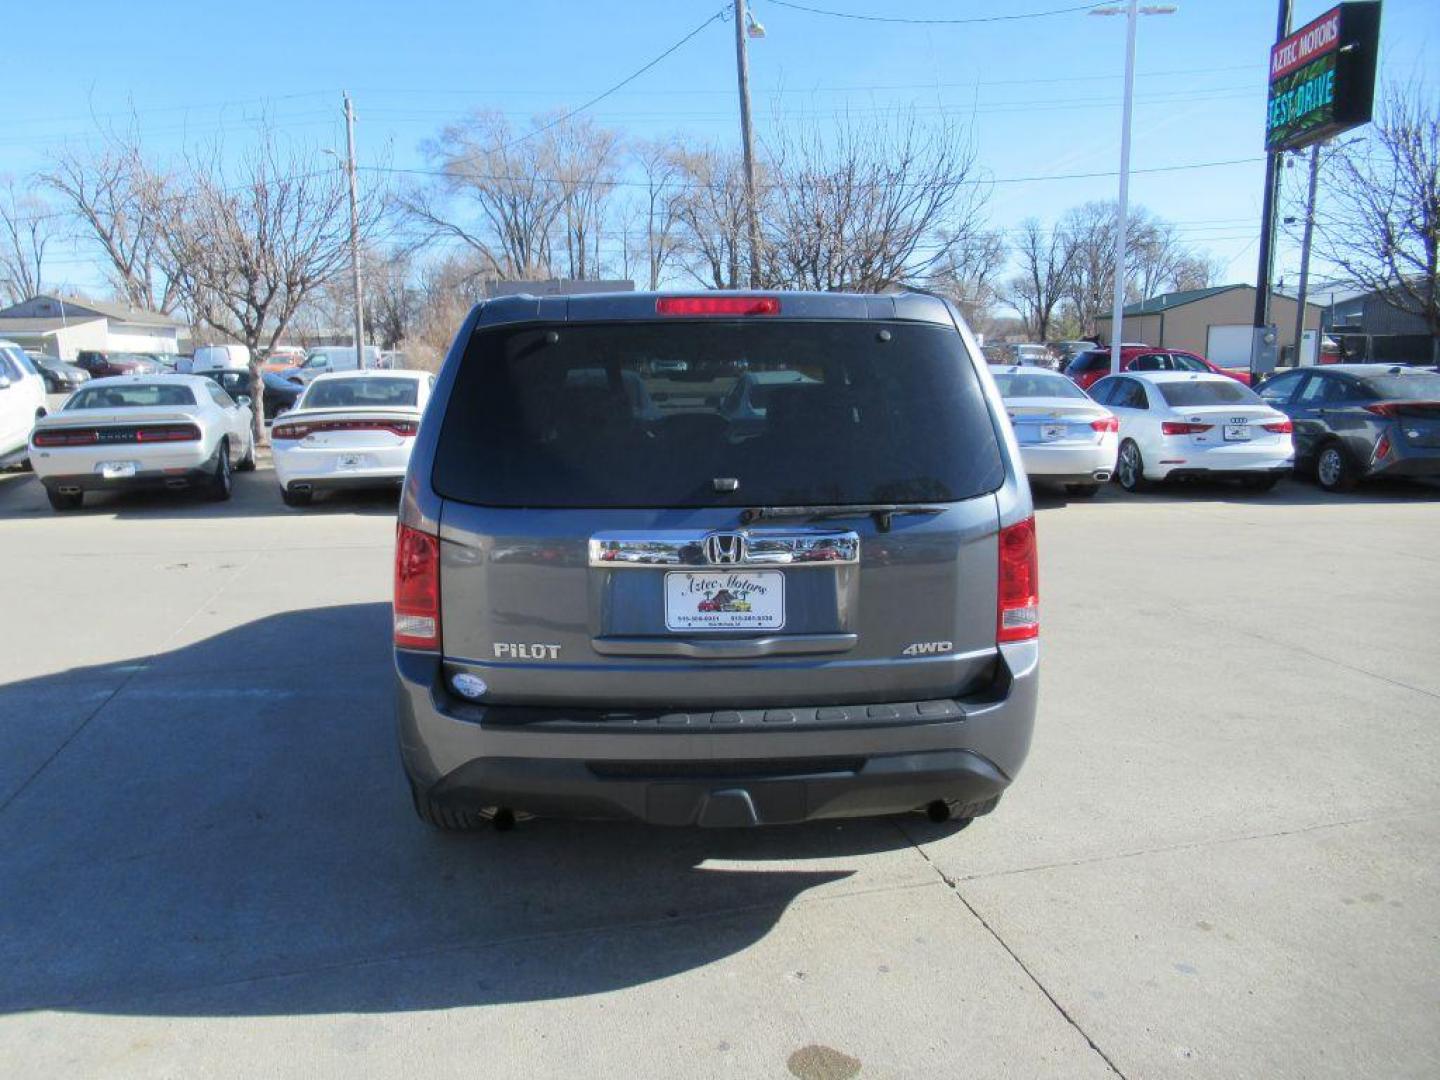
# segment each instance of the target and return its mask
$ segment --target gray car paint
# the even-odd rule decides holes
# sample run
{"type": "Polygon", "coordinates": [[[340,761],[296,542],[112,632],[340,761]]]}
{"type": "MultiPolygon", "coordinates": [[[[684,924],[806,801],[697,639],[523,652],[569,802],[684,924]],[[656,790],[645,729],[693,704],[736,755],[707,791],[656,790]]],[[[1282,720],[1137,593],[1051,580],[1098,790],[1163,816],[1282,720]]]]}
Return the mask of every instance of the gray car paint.
{"type": "Polygon", "coordinates": [[[644,761],[750,761],[771,763],[789,758],[969,751],[1012,780],[1028,752],[1038,686],[1038,640],[996,646],[997,530],[1033,514],[1018,451],[993,381],[969,330],[946,302],[927,294],[873,295],[784,293],[782,318],[917,320],[955,328],[982,387],[1006,476],[999,489],[926,517],[896,516],[888,533],[867,517],[824,522],[824,529],[842,525],[860,535],[860,567],[792,570],[802,587],[832,593],[836,623],[813,628],[834,637],[853,631],[854,643],[807,653],[737,656],[702,639],[688,655],[623,655],[596,647],[610,634],[664,637],[664,626],[617,625],[614,592],[641,581],[635,570],[591,567],[587,544],[594,534],[665,528],[696,533],[739,527],[735,507],[676,510],[519,510],[474,506],[440,498],[429,479],[443,416],[466,345],[476,329],[513,323],[655,319],[655,294],[632,293],[585,297],[507,297],[485,302],[470,313],[442,367],[413,452],[399,510],[402,524],[441,536],[442,656],[397,648],[397,716],[406,771],[419,790],[434,789],[478,760],[644,761]],[[490,689],[487,699],[561,718],[574,709],[629,709],[691,716],[682,729],[607,722],[580,729],[489,723],[486,706],[465,702],[447,691],[448,680],[461,671],[479,675],[490,689]],[[841,727],[765,728],[766,709],[937,700],[957,703],[943,721],[856,723],[854,710],[841,727]],[[497,641],[558,645],[535,660],[497,657],[497,641]],[[947,641],[941,655],[900,656],[908,644],[947,641]]]}

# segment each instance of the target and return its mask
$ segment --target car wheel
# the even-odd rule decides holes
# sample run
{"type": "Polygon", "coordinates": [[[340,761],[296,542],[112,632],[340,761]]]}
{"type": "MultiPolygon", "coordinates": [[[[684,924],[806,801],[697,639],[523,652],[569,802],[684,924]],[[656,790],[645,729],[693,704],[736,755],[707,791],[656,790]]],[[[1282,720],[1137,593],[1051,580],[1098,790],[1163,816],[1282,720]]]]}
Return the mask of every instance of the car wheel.
{"type": "Polygon", "coordinates": [[[225,501],[231,498],[232,490],[231,466],[229,456],[228,440],[222,440],[219,447],[217,464],[208,487],[207,496],[213,501],[225,501]]]}
{"type": "Polygon", "coordinates": [[[1145,490],[1149,486],[1144,476],[1142,456],[1137,445],[1131,440],[1127,439],[1121,445],[1118,456],[1115,478],[1123,489],[1132,493],[1145,490]]]}
{"type": "Polygon", "coordinates": [[[1241,481],[1243,487],[1247,490],[1257,492],[1267,492],[1275,488],[1281,478],[1279,474],[1264,474],[1252,476],[1243,477],[1241,481]]]}
{"type": "Polygon", "coordinates": [[[447,832],[473,832],[493,825],[503,830],[513,825],[513,815],[508,811],[493,811],[489,813],[476,810],[446,807],[423,795],[412,782],[411,787],[413,807],[420,820],[434,828],[447,832]]]}
{"type": "Polygon", "coordinates": [[[1095,483],[1074,483],[1066,485],[1066,491],[1068,495],[1078,498],[1090,498],[1096,496],[1100,489],[1100,485],[1095,483]]]}
{"type": "Polygon", "coordinates": [[[83,492],[61,492],[47,488],[46,492],[51,508],[58,512],[68,511],[80,508],[83,503],[83,492]]]}
{"type": "Polygon", "coordinates": [[[250,472],[255,470],[257,465],[256,458],[256,451],[253,434],[250,438],[247,450],[244,456],[236,466],[236,471],[250,472]]]}
{"type": "Polygon", "coordinates": [[[1344,449],[1337,443],[1331,443],[1320,450],[1316,460],[1316,474],[1318,483],[1323,489],[1333,492],[1347,492],[1354,488],[1358,479],[1356,471],[1344,449]]]}

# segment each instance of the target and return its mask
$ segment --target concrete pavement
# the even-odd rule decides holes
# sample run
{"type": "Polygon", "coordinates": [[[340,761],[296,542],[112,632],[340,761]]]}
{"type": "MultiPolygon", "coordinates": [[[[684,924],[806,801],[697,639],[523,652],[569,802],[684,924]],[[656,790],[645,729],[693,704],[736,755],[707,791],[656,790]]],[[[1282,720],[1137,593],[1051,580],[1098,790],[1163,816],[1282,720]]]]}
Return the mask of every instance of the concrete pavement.
{"type": "Polygon", "coordinates": [[[393,505],[363,496],[290,511],[266,471],[240,476],[230,505],[136,497],[54,516],[31,476],[0,474],[4,648],[0,650],[0,1072],[7,1076],[797,1076],[1136,1077],[1431,1076],[1440,1071],[1440,783],[1440,672],[1432,659],[1440,621],[1440,498],[1402,486],[1334,498],[1297,483],[1260,497],[1220,487],[1081,503],[1041,502],[1045,668],[1041,721],[1030,763],[996,813],[962,832],[917,818],[749,832],[695,832],[547,821],[465,839],[432,834],[412,818],[396,761],[389,711],[387,620],[393,505]]]}

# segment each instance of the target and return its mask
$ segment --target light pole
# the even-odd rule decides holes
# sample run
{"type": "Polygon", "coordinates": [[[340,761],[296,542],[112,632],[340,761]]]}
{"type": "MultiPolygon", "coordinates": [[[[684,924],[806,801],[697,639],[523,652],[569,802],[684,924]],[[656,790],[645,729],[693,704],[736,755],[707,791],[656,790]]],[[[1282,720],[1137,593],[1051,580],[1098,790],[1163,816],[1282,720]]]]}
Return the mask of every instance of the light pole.
{"type": "Polygon", "coordinates": [[[1106,16],[1125,15],[1127,23],[1118,202],[1114,262],[1114,285],[1110,350],[1110,370],[1113,375],[1120,371],[1126,277],[1126,251],[1128,243],[1128,199],[1134,72],[1138,15],[1157,15],[1172,14],[1179,9],[1173,4],[1152,4],[1140,6],[1137,0],[1129,0],[1125,6],[1111,5],[1092,8],[1088,14],[1106,16]]]}
{"type": "Polygon", "coordinates": [[[764,27],[750,16],[747,10],[745,0],[734,0],[738,86],[739,92],[747,221],[750,252],[749,285],[751,289],[758,288],[760,276],[760,240],[755,188],[753,141],[749,80],[747,36],[759,39],[765,36],[764,27]]]}
{"type": "MultiPolygon", "coordinates": [[[[363,350],[364,331],[362,282],[359,245],[359,216],[354,134],[354,112],[351,100],[347,94],[342,93],[343,109],[346,122],[347,150],[346,160],[341,164],[347,173],[349,188],[350,237],[353,290],[354,324],[353,332],[357,356],[357,365],[363,369],[365,365],[363,350]]],[[[339,160],[339,156],[333,149],[325,148],[322,152],[339,160]]]]}

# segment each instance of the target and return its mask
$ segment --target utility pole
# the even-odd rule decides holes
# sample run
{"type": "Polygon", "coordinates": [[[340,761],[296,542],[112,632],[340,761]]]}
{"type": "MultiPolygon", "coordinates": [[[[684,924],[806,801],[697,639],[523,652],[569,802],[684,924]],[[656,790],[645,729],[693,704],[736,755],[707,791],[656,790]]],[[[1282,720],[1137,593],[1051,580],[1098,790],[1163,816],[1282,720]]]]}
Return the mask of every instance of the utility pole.
{"type": "Polygon", "coordinates": [[[1306,207],[1302,237],[1301,258],[1298,287],[1295,338],[1295,364],[1299,367],[1306,309],[1309,265],[1314,222],[1320,157],[1320,142],[1311,146],[1306,207]]]}
{"type": "Polygon", "coordinates": [[[745,0],[734,0],[734,10],[738,81],[745,181],[746,207],[750,252],[749,287],[753,289],[760,287],[760,237],[756,202],[747,41],[747,14],[745,0]]]}
{"type": "Polygon", "coordinates": [[[350,238],[354,299],[354,339],[357,352],[357,367],[365,368],[363,301],[359,243],[359,216],[354,131],[354,112],[352,102],[347,92],[343,96],[347,138],[347,169],[349,185],[350,223],[350,238]]]}
{"type": "MultiPolygon", "coordinates": [[[[1258,382],[1265,371],[1268,344],[1265,340],[1270,322],[1270,300],[1277,194],[1280,178],[1281,151],[1267,152],[1260,239],[1250,361],[1250,369],[1252,385],[1258,382]]],[[[1291,20],[1291,0],[1278,0],[1276,42],[1283,40],[1289,33],[1291,20]]]]}
{"type": "Polygon", "coordinates": [[[1129,0],[1126,12],[1126,52],[1122,117],[1121,154],[1114,263],[1114,285],[1110,358],[1110,374],[1118,374],[1121,369],[1123,339],[1123,317],[1127,273],[1126,258],[1128,242],[1128,198],[1133,91],[1136,39],[1138,19],[1138,0],[1129,0]]]}

